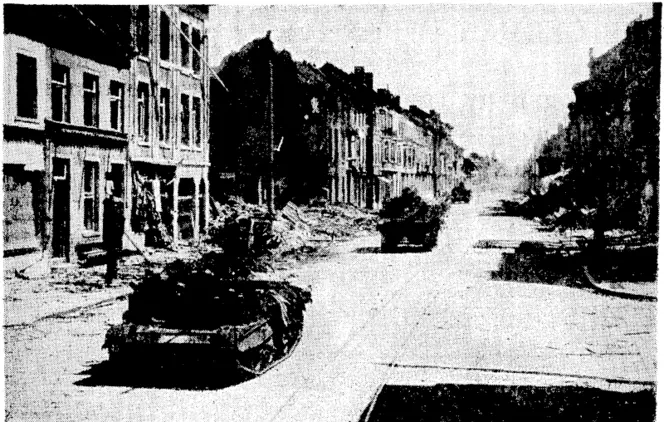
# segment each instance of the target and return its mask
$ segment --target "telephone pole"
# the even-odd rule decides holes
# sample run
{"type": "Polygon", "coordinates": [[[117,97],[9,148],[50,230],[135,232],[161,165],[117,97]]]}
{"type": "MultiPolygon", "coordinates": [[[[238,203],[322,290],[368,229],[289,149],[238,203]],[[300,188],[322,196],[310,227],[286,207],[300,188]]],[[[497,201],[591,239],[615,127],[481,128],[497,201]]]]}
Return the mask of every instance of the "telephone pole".
{"type": "MultiPolygon", "coordinates": [[[[274,215],[274,138],[274,88],[273,65],[273,48],[270,41],[270,49],[268,62],[269,66],[269,125],[270,129],[269,140],[269,154],[268,177],[268,192],[267,205],[269,215],[274,215]]],[[[270,31],[268,31],[266,37],[269,42],[270,40],[270,31]]]]}

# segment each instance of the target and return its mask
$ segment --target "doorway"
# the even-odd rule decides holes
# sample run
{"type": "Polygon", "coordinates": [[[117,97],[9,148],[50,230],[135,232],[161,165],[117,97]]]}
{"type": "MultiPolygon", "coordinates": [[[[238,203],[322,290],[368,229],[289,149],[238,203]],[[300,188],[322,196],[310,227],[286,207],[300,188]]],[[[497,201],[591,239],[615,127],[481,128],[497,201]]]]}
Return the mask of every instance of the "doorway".
{"type": "Polygon", "coordinates": [[[70,258],[70,165],[69,160],[60,158],[54,158],[53,165],[53,256],[57,258],[65,258],[68,262],[70,258]]]}

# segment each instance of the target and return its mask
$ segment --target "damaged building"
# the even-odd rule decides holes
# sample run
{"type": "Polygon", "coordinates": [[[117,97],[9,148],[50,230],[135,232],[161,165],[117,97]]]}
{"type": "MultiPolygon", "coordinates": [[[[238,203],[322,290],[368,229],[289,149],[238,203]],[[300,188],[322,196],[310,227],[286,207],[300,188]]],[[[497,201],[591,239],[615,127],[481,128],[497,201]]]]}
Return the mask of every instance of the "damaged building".
{"type": "Polygon", "coordinates": [[[399,194],[404,187],[417,188],[422,195],[438,197],[450,192],[461,177],[460,150],[452,140],[452,127],[441,120],[440,115],[433,110],[426,112],[415,106],[401,109],[399,96],[394,96],[386,89],[373,90],[374,75],[358,65],[349,73],[329,62],[319,67],[311,63],[295,61],[286,50],[276,51],[269,35],[256,39],[224,58],[216,69],[218,77],[228,86],[229,91],[215,84],[212,90],[212,120],[211,156],[215,183],[215,199],[235,194],[252,203],[265,203],[270,176],[274,179],[276,202],[294,201],[300,203],[327,201],[372,209],[380,207],[384,200],[399,194]],[[271,142],[274,150],[270,153],[271,142]]]}
{"type": "Polygon", "coordinates": [[[158,245],[172,241],[198,239],[208,220],[208,183],[209,72],[207,66],[207,39],[205,35],[208,10],[206,6],[171,6],[152,5],[135,7],[133,32],[136,45],[136,56],[131,60],[130,75],[131,91],[128,100],[133,106],[130,111],[129,121],[131,126],[128,156],[131,163],[131,199],[130,228],[137,237],[149,244],[158,245]]]}
{"type": "Polygon", "coordinates": [[[154,223],[176,239],[196,239],[207,220],[207,71],[196,51],[207,53],[204,36],[207,7],[145,6],[4,5],[5,88],[3,138],[4,244],[5,254],[42,250],[54,257],[70,261],[102,245],[104,198],[111,193],[124,201],[125,233],[140,233],[132,239],[137,242],[154,223]],[[141,217],[152,214],[153,222],[141,217]]]}

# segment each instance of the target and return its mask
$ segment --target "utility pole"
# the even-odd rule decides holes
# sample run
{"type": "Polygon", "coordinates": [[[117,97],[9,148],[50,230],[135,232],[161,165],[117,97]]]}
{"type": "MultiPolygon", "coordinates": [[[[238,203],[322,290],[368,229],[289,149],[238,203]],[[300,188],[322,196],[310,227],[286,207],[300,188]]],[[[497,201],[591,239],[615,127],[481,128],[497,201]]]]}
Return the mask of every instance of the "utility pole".
{"type": "MultiPolygon", "coordinates": [[[[269,124],[270,128],[269,141],[269,154],[268,177],[268,192],[267,205],[269,215],[274,215],[274,136],[274,89],[273,66],[273,49],[270,41],[270,48],[268,63],[269,65],[269,124]]],[[[269,43],[270,39],[270,31],[268,31],[266,37],[269,43]]]]}

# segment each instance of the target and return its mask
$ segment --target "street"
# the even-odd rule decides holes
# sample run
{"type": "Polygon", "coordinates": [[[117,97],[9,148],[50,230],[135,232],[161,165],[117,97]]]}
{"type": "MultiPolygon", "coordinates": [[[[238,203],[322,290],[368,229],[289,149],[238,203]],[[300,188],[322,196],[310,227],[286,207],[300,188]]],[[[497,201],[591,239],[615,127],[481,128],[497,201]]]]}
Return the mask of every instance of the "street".
{"type": "Polygon", "coordinates": [[[295,272],[301,282],[312,286],[313,303],[307,309],[303,340],[290,358],[263,376],[242,382],[224,379],[224,374],[187,374],[187,380],[163,374],[141,373],[140,369],[108,371],[106,351],[101,349],[108,324],[119,323],[127,306],[126,300],[114,301],[5,329],[5,411],[7,420],[51,420],[58,421],[109,420],[153,421],[164,420],[285,421],[357,421],[366,412],[382,385],[427,386],[439,384],[476,385],[578,386],[628,392],[654,388],[656,377],[656,303],[603,296],[587,289],[491,279],[504,250],[474,248],[479,240],[555,240],[559,234],[537,231],[535,223],[518,218],[491,215],[485,211],[501,197],[497,193],[476,193],[470,203],[452,206],[433,252],[409,250],[398,253],[380,253],[378,234],[339,244],[331,258],[307,264],[295,272]]]}

